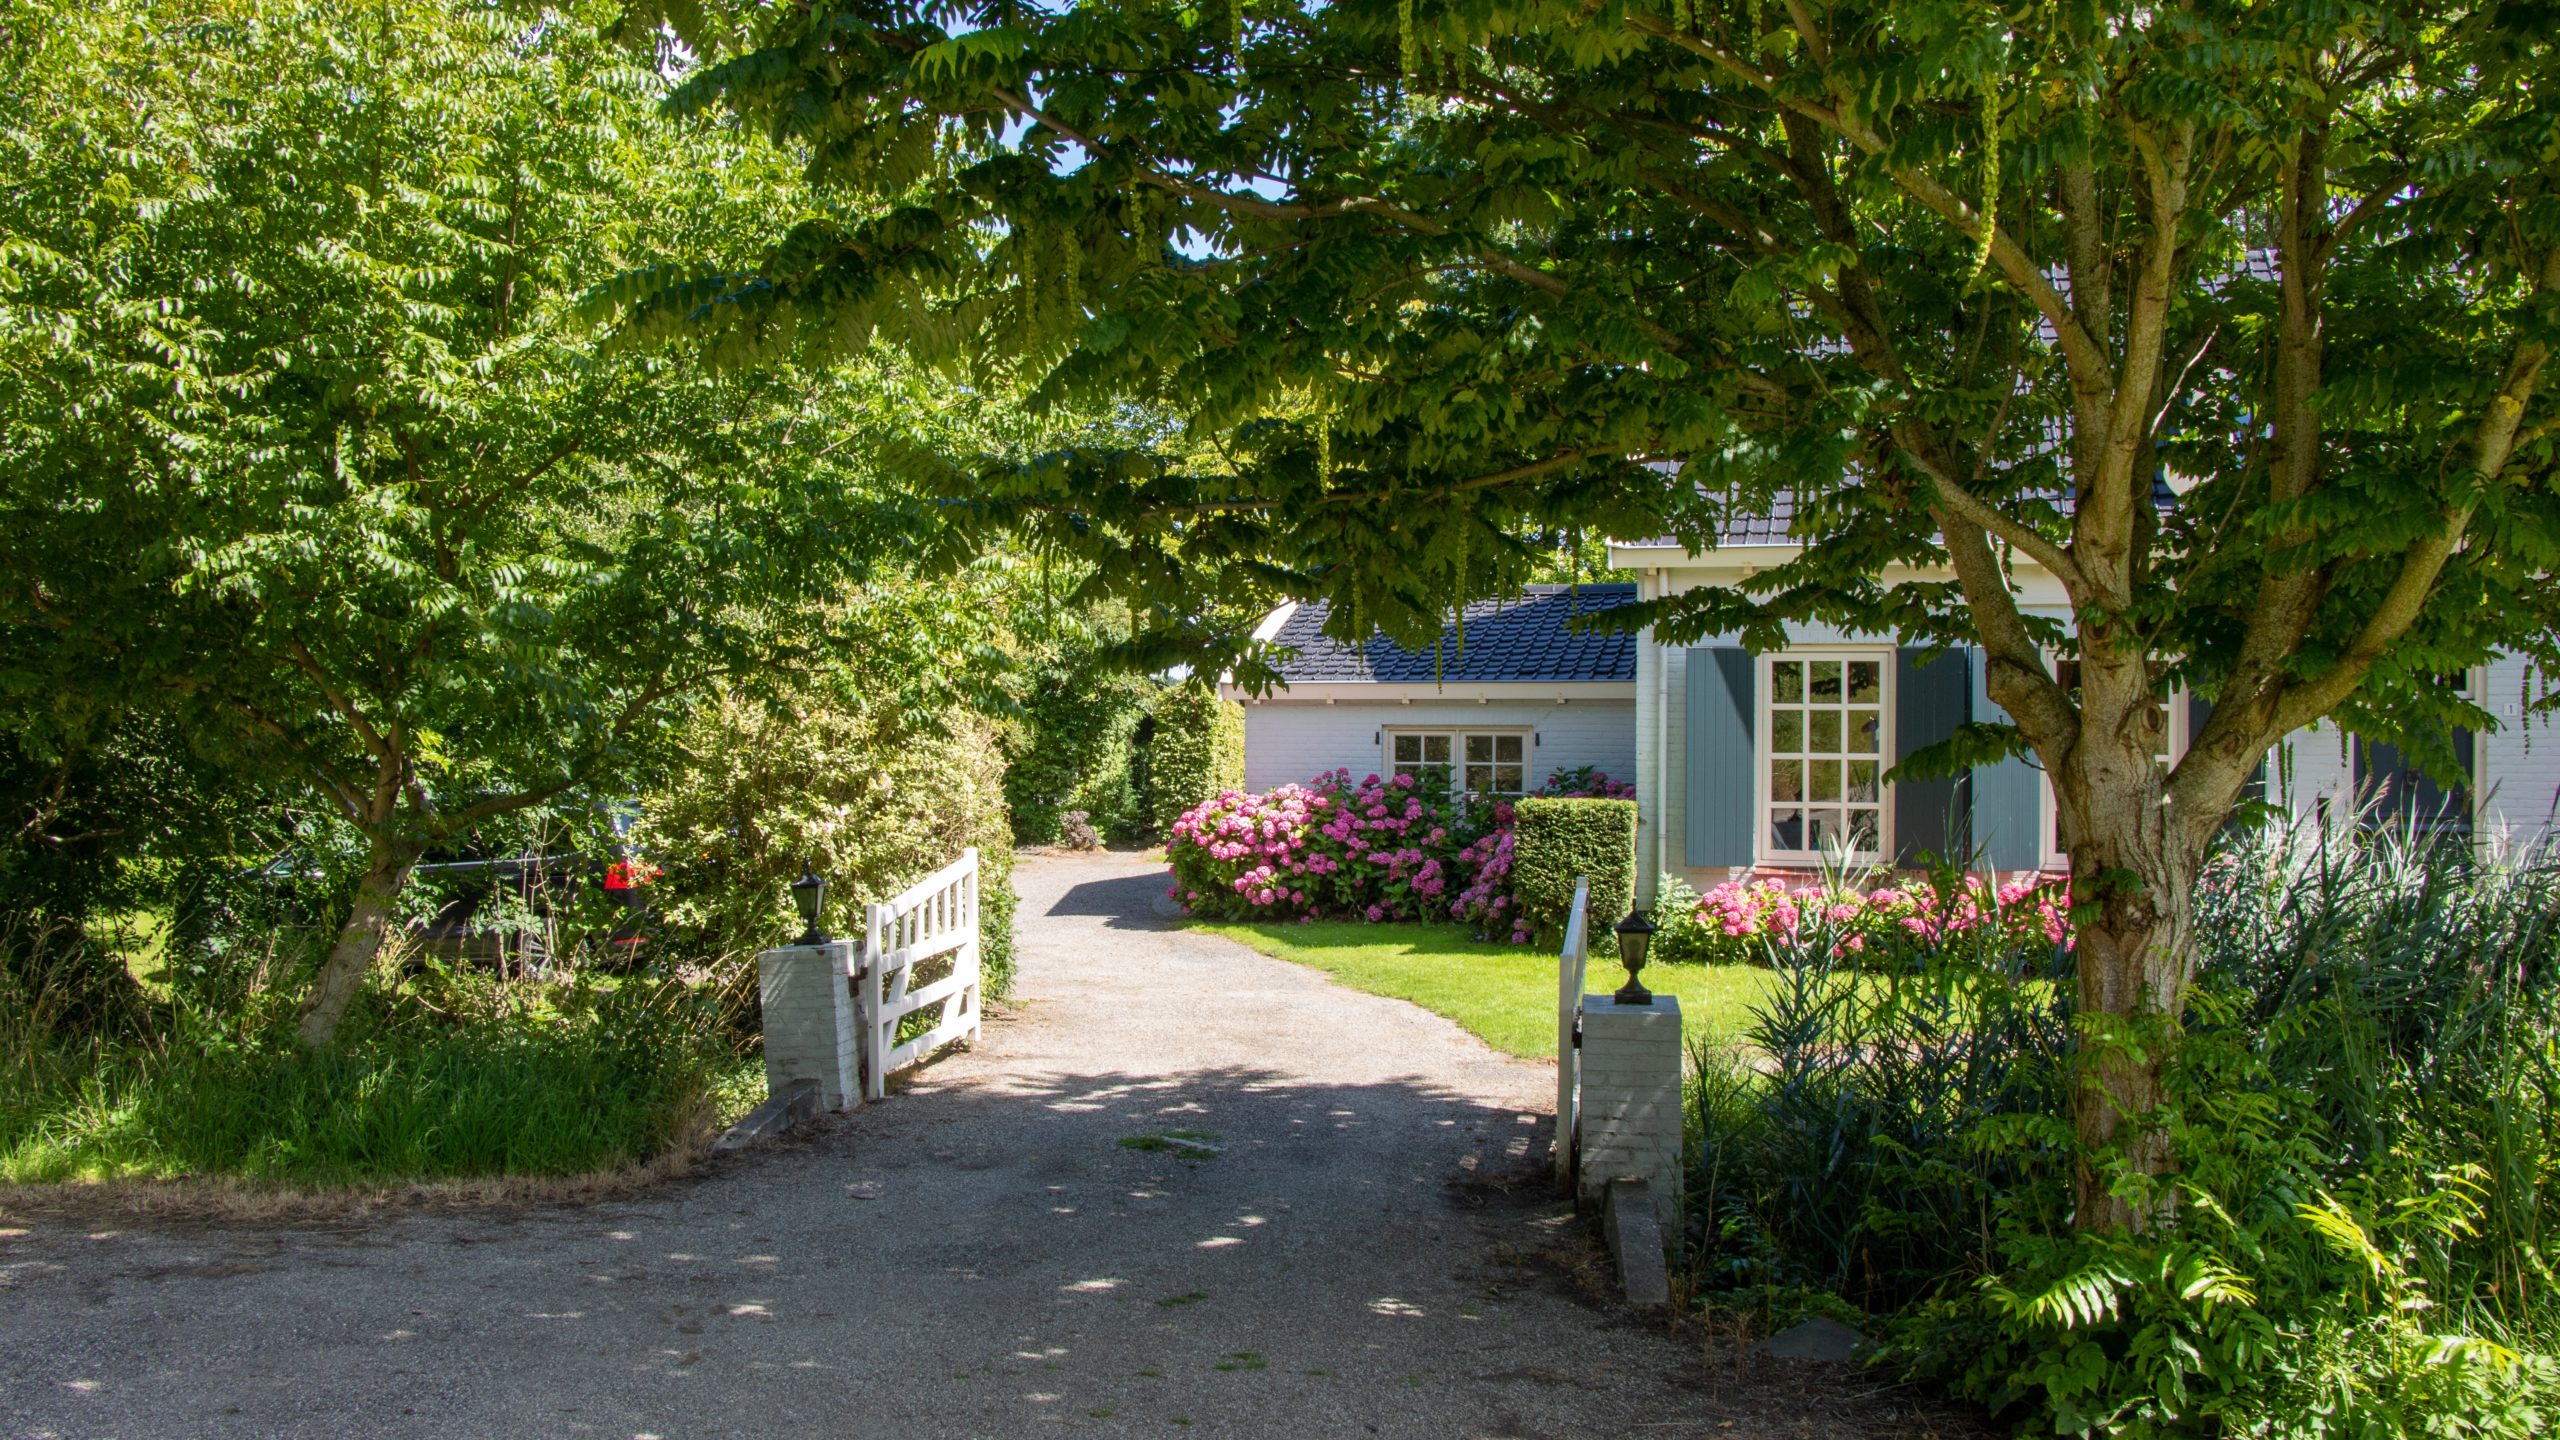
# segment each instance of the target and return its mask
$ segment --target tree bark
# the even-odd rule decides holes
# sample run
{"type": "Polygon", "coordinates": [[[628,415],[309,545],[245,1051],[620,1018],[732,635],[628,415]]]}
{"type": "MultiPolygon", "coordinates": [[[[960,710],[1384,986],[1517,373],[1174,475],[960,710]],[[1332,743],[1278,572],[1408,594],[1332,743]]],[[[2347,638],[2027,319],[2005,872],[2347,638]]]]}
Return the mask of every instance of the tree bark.
{"type": "Polygon", "coordinates": [[[2191,813],[2171,804],[2167,772],[2157,755],[2163,741],[2147,667],[2138,663],[2103,666],[2116,673],[2090,686],[2080,741],[2057,774],[2056,796],[2070,844],[2080,1057],[2072,1106],[2075,1131],[2084,1151],[2075,1179],[2075,1225],[2084,1230],[2139,1230],[2164,1213],[2169,1202],[2116,1195],[2087,1157],[2114,1149],[2134,1175],[2165,1177],[2177,1164],[2167,1133],[2148,1125],[2146,1117],[2164,1101],[2163,1062],[2180,1026],[2183,1001],[2200,961],[2193,927],[2195,886],[2219,823],[2199,824],[2195,814],[2228,815],[2229,803],[2191,813]]]}
{"type": "Polygon", "coordinates": [[[2119,1149],[2133,1174],[2158,1177],[2173,1172],[2176,1160],[2167,1135],[2144,1118],[2164,1100],[2162,1060],[2179,1024],[2178,1006],[2196,961],[2191,910],[2195,864],[2140,827],[2107,816],[2073,852],[2074,895],[2097,894],[2076,928],[2077,996],[2082,1060],[2072,1104],[2074,1128],[2084,1150],[2075,1178],[2075,1225],[2084,1230],[2140,1230],[2165,1207],[2111,1193],[2104,1173],[2086,1157],[2119,1149]]]}
{"type": "Polygon", "coordinates": [[[421,853],[416,845],[377,833],[369,846],[368,865],[349,912],[304,1001],[298,1028],[298,1041],[305,1049],[325,1049],[332,1044],[338,1028],[384,945],[397,901],[421,853]]]}

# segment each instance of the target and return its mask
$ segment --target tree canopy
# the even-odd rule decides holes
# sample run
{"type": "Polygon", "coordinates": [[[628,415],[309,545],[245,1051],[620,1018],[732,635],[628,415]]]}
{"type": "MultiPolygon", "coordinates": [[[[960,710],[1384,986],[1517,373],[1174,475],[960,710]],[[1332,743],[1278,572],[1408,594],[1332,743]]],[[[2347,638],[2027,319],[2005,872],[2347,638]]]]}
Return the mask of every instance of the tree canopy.
{"type": "Polygon", "coordinates": [[[221,766],[301,786],[368,838],[368,876],[305,1033],[323,1039],[378,943],[389,901],[420,854],[500,815],[628,782],[636,760],[693,696],[823,649],[840,592],[897,538],[861,480],[863,416],[919,403],[911,381],[876,366],[718,374],[659,355],[603,352],[577,305],[606,277],[752,241],[803,209],[783,160],[718,122],[665,119],[661,76],[600,36],[606,12],[572,6],[521,11],[441,0],[257,0],[212,12],[153,4],[17,7],[9,43],[25,64],[0,97],[0,137],[14,178],[0,205],[0,700],[27,749],[63,756],[124,712],[156,713],[221,766]]]}
{"type": "MultiPolygon", "coordinates": [[[[2560,12],[2545,2],[2063,3],[2006,9],[1950,0],[1404,0],[1388,3],[838,3],[711,12],[641,1],[626,26],[672,23],[711,62],[676,94],[682,109],[731,108],[804,150],[814,192],[862,202],[800,223],[736,270],[638,304],[642,323],[714,333],[739,353],[883,331],[922,354],[1029,373],[1041,399],[1116,395],[1178,414],[1221,464],[1084,447],[1022,465],[913,462],[908,475],[961,518],[1088,556],[1098,591],[1150,596],[1173,627],[1209,596],[1326,595],[1339,631],[1429,635],[1452,600],[1514,584],[1546,543],[1591,532],[1711,542],[1718,522],[1792,492],[1802,558],[1640,611],[1670,641],[1733,633],[1766,647],[1800,618],[1984,648],[1989,691],[2016,723],[1968,741],[2030,750],[2053,780],[2082,907],[2080,998],[2089,1014],[2175,1013],[2193,967],[2190,891],[2205,851],[2273,742],[2331,713],[2443,765],[2447,722],[2495,723],[2433,681],[2502,647],[2557,661],[2560,406],[2543,378],[2560,313],[2560,12]],[[2218,703],[2174,771],[2155,761],[2158,688],[2175,680],[2218,703]],[[2022,606],[2016,567],[2031,560],[2069,590],[2070,621],[2022,606]]],[[[2114,1068],[2081,1117],[2094,1142],[2158,1093],[2138,1055],[2114,1068]]],[[[1231,631],[1194,640],[1233,657],[1231,631]]]]}

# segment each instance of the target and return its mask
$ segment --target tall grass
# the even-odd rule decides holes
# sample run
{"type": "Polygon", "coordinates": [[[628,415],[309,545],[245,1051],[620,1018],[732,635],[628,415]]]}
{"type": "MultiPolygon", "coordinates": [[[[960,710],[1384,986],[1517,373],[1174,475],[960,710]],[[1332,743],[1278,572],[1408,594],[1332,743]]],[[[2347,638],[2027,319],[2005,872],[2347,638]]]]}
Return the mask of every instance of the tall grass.
{"type": "Polygon", "coordinates": [[[39,982],[63,967],[16,967],[0,1001],[0,1182],[208,1175],[307,1186],[449,1178],[562,1175],[617,1168],[692,1144],[713,1116],[716,1097],[752,1063],[723,1019],[712,986],[645,979],[512,979],[411,956],[390,959],[335,1050],[308,1054],[292,1044],[290,994],[270,982],[297,964],[269,948],[222,967],[216,981],[181,987],[142,1008],[138,1024],[110,1031],[64,1023],[64,1008],[39,982]]]}
{"type": "MultiPolygon", "coordinates": [[[[1783,973],[1744,1035],[1702,1045],[1693,1090],[1692,1256],[1699,1288],[1736,1294],[1832,1293],[1884,1317],[1913,1369],[2063,1434],[2532,1434],[2560,1394],[2547,1354],[2560,1346],[2553,1243],[2560,1216],[2560,869],[2549,852],[2475,854],[2466,843],[2307,824],[2235,834],[2211,863],[2198,918],[2204,965],[2160,1114],[2181,1159],[2158,1223],[2139,1236],[2082,1237],[2069,1228],[2070,1173],[2081,1156],[2062,1117],[2080,1053],[2069,952],[2003,949],[1989,927],[1865,988],[1849,984],[1818,925],[1770,957],[1783,973]]],[[[2119,1155],[2084,1157],[2130,1186],[2119,1155]]]]}

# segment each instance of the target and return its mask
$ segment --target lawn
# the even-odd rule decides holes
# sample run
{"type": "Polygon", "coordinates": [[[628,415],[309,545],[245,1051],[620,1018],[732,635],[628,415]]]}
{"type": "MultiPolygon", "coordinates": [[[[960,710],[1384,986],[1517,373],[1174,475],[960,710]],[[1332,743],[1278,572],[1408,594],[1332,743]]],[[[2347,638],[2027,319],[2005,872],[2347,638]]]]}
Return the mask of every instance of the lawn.
{"type": "MultiPolygon", "coordinates": [[[[1267,955],[1324,971],[1352,988],[1408,1001],[1448,1017],[1497,1048],[1525,1058],[1553,1058],[1559,957],[1543,948],[1476,942],[1457,926],[1320,921],[1309,924],[1201,923],[1197,929],[1227,937],[1267,955]]],[[[1649,964],[1642,978],[1655,993],[1678,996],[1687,1035],[1737,1034],[1751,1025],[1751,1009],[1773,979],[1772,971],[1748,965],[1649,964]]],[[[1594,957],[1583,989],[1596,993],[1615,990],[1625,974],[1614,959],[1594,957]]]]}

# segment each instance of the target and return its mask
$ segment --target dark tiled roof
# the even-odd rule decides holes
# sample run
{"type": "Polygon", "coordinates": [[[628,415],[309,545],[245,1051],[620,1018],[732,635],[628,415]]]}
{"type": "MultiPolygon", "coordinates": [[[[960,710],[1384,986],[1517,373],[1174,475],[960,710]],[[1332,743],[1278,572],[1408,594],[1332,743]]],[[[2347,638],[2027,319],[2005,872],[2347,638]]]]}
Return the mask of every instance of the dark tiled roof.
{"type": "Polygon", "coordinates": [[[1374,636],[1359,650],[1320,633],[1330,611],[1326,601],[1302,603],[1279,628],[1273,643],[1298,654],[1277,663],[1285,683],[1419,683],[1554,682],[1575,683],[1632,681],[1635,674],[1635,635],[1631,632],[1573,628],[1572,619],[1632,603],[1637,595],[1633,584],[1533,585],[1517,598],[1472,603],[1465,607],[1465,645],[1461,654],[1456,625],[1444,627],[1438,660],[1430,649],[1414,651],[1374,636]]]}

